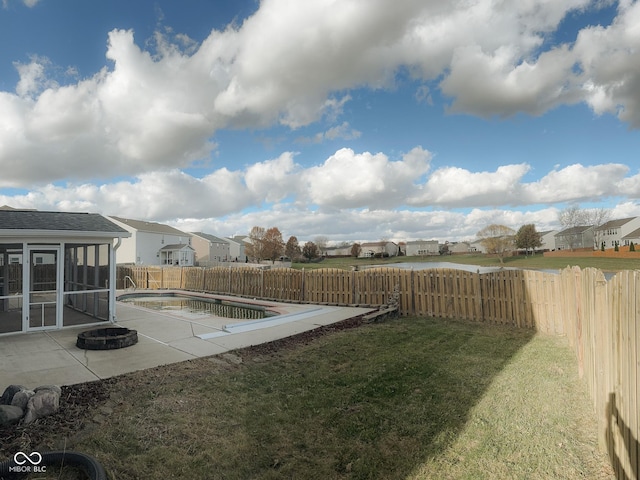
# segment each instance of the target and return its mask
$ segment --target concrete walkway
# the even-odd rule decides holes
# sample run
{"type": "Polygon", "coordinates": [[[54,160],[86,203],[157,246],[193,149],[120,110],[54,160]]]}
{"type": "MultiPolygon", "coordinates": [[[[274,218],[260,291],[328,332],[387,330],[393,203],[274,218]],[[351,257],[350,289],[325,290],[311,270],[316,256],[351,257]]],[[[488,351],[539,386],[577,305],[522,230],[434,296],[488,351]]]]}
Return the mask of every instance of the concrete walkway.
{"type": "Polygon", "coordinates": [[[269,342],[374,311],[369,308],[287,304],[275,302],[259,302],[279,311],[281,315],[258,321],[240,321],[217,317],[200,317],[196,319],[142,308],[122,303],[117,304],[117,325],[137,330],[139,340],[137,344],[123,349],[102,351],[92,351],[80,349],[75,346],[78,332],[98,327],[88,326],[51,331],[11,335],[0,337],[0,391],[10,384],[20,384],[32,388],[45,384],[67,385],[107,378],[125,373],[222,353],[239,348],[269,342]]]}

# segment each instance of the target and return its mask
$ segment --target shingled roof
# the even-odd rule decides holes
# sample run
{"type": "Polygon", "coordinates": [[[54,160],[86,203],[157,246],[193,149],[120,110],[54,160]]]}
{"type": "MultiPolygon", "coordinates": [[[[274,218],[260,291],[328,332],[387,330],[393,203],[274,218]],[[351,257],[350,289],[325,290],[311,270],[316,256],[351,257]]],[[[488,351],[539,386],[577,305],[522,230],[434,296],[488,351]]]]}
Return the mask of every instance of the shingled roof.
{"type": "Polygon", "coordinates": [[[179,236],[190,237],[188,233],[181,231],[168,225],[141,220],[137,220],[113,216],[109,217],[128,226],[133,229],[146,232],[179,236]]]}
{"type": "Polygon", "coordinates": [[[100,214],[84,213],[55,212],[30,210],[0,209],[0,235],[9,231],[31,231],[47,231],[95,233],[101,236],[126,237],[131,234],[100,214]]]}

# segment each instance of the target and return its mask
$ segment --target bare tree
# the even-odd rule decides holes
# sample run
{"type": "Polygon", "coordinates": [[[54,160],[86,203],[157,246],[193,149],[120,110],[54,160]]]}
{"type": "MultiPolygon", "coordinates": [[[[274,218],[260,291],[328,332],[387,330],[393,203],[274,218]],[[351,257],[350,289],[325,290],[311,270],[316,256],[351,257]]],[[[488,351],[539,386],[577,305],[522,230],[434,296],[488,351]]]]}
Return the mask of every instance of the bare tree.
{"type": "Polygon", "coordinates": [[[588,225],[593,225],[594,229],[594,250],[598,249],[600,244],[602,233],[599,228],[605,224],[611,219],[612,213],[611,209],[600,208],[595,209],[590,209],[585,211],[586,220],[588,225]]]}
{"type": "Polygon", "coordinates": [[[350,255],[357,258],[360,254],[362,250],[362,249],[360,244],[356,242],[352,245],[350,253],[352,254],[350,255]]]}
{"type": "Polygon", "coordinates": [[[497,255],[501,263],[504,263],[504,258],[508,252],[512,251],[514,247],[514,239],[515,231],[507,226],[495,224],[492,224],[479,231],[477,235],[483,245],[488,253],[497,255]]]}
{"type": "Polygon", "coordinates": [[[264,258],[263,247],[263,239],[266,232],[265,228],[258,226],[254,226],[251,230],[249,234],[249,238],[250,242],[245,248],[246,253],[247,257],[251,258],[256,261],[260,261],[264,258]]]}
{"type": "Polygon", "coordinates": [[[579,207],[579,205],[571,205],[560,211],[558,219],[560,224],[565,232],[563,236],[566,240],[569,246],[570,250],[573,250],[579,238],[576,227],[584,226],[587,225],[587,218],[584,210],[579,207]]]}
{"type": "Polygon", "coordinates": [[[594,249],[598,248],[600,237],[597,233],[597,229],[608,221],[611,216],[611,210],[602,208],[596,209],[584,209],[577,205],[572,205],[560,211],[558,219],[564,231],[565,229],[570,231],[564,235],[571,250],[573,250],[578,240],[579,236],[578,232],[572,233],[572,229],[582,226],[593,226],[594,230],[594,249]]]}
{"type": "Polygon", "coordinates": [[[317,247],[319,249],[320,253],[324,253],[327,247],[329,239],[325,236],[320,235],[320,236],[315,237],[314,241],[313,242],[317,247]]]}

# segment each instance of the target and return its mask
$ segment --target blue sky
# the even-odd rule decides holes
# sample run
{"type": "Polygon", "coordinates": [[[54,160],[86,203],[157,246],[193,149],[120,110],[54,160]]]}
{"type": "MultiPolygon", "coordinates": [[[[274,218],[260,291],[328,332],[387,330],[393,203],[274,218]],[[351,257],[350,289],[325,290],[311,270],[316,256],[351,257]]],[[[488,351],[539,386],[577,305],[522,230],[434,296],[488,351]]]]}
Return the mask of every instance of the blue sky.
{"type": "Polygon", "coordinates": [[[278,228],[305,241],[322,235],[336,242],[357,240],[470,239],[489,222],[517,227],[534,222],[540,231],[558,228],[558,212],[569,205],[610,209],[613,217],[639,216],[640,38],[635,32],[640,21],[640,5],[632,1],[544,0],[499,3],[483,0],[442,2],[369,0],[247,1],[161,1],[0,0],[0,205],[47,210],[88,211],[167,223],[182,229],[222,235],[246,234],[255,225],[278,228]]]}

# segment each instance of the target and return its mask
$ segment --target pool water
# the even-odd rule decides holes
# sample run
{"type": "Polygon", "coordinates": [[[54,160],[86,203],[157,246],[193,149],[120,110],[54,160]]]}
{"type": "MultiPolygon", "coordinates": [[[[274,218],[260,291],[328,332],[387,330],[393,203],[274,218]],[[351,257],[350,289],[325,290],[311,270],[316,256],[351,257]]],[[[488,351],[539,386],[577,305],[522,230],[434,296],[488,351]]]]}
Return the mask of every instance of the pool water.
{"type": "Polygon", "coordinates": [[[254,306],[242,306],[234,303],[226,302],[216,299],[207,299],[173,295],[169,296],[156,296],[150,295],[142,296],[136,295],[134,296],[126,296],[119,298],[119,301],[141,307],[156,310],[174,313],[185,313],[191,316],[214,316],[235,319],[262,319],[274,315],[274,313],[267,311],[264,307],[254,306]]]}

